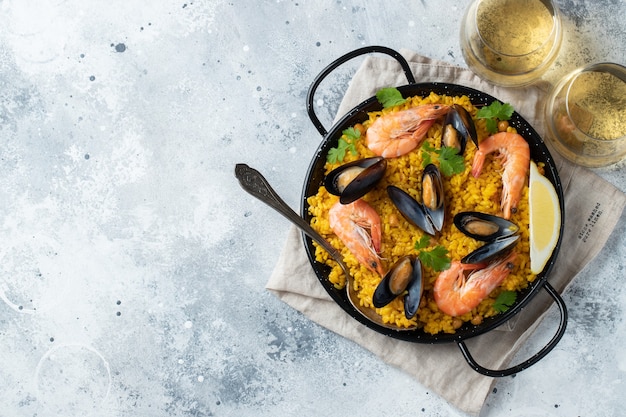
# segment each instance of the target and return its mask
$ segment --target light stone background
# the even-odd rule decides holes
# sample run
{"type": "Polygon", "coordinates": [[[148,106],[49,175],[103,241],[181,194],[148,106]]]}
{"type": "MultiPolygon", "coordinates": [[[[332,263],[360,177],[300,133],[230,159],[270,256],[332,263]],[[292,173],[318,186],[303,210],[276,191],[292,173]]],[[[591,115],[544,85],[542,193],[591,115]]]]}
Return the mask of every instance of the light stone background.
{"type": "MultiPolygon", "coordinates": [[[[0,315],[0,417],[85,416],[464,416],[420,384],[353,343],[317,326],[270,295],[263,287],[286,237],[288,222],[241,190],[232,172],[236,162],[245,162],[262,171],[287,202],[297,209],[308,163],[321,138],[306,115],[305,96],[310,83],[323,67],[349,50],[372,44],[409,49],[465,67],[458,43],[459,20],[469,1],[249,0],[81,0],[0,0],[0,315]]],[[[604,250],[576,279],[564,296],[570,310],[569,328],[558,347],[542,362],[512,378],[499,379],[481,416],[621,416],[626,398],[625,221],[623,216],[604,250]]],[[[583,63],[605,61],[626,64],[626,3],[622,0],[560,0],[566,33],[562,52],[546,79],[553,81],[583,63]]],[[[358,59],[320,89],[316,111],[329,124],[358,59]]],[[[551,335],[558,316],[553,312],[518,357],[526,358],[551,335]]],[[[619,188],[626,190],[625,164],[595,170],[619,188]]]]}

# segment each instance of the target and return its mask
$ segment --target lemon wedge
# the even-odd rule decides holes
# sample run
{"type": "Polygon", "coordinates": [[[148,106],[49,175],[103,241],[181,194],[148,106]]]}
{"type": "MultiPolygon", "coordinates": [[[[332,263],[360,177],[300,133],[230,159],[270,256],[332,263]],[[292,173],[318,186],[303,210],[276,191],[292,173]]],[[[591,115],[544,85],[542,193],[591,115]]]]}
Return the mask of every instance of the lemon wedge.
{"type": "Polygon", "coordinates": [[[557,244],[560,232],[561,216],[560,206],[556,190],[550,181],[538,171],[537,165],[531,160],[529,180],[530,238],[530,266],[531,272],[537,274],[543,270],[554,250],[557,244]]]}

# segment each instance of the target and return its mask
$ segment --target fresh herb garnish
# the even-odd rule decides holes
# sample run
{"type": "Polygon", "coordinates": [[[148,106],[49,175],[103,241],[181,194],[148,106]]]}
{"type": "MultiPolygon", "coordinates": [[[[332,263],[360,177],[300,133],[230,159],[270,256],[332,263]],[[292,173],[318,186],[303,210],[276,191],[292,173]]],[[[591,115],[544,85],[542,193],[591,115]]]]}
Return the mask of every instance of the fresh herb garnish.
{"type": "Polygon", "coordinates": [[[431,250],[426,252],[420,252],[419,257],[423,264],[431,268],[437,272],[443,271],[449,268],[451,263],[448,256],[448,251],[444,246],[438,245],[431,250]]]}
{"type": "Polygon", "coordinates": [[[517,297],[517,293],[514,291],[502,291],[498,296],[495,301],[493,305],[494,310],[500,313],[506,312],[514,303],[517,297]]]}
{"type": "Polygon", "coordinates": [[[424,167],[433,162],[433,154],[437,155],[437,159],[439,162],[439,168],[444,176],[449,177],[455,174],[463,173],[465,166],[463,155],[458,154],[457,148],[444,146],[439,149],[432,147],[427,141],[422,146],[422,165],[424,167]]]}
{"type": "Polygon", "coordinates": [[[400,105],[406,102],[399,90],[394,87],[390,87],[386,88],[383,88],[376,93],[377,100],[383,105],[383,108],[394,107],[392,106],[400,105]]]}
{"type": "Polygon", "coordinates": [[[418,257],[423,264],[437,272],[445,270],[449,268],[451,262],[449,257],[447,256],[449,252],[445,247],[438,245],[427,251],[423,249],[430,245],[430,240],[429,236],[423,235],[419,240],[415,242],[414,248],[419,251],[418,257]]]}
{"type": "Polygon", "coordinates": [[[423,150],[422,153],[422,167],[424,168],[428,165],[432,163],[432,158],[430,153],[426,151],[423,150]]]}
{"type": "Polygon", "coordinates": [[[344,135],[350,140],[353,142],[355,142],[360,139],[361,133],[361,131],[352,127],[348,128],[341,132],[344,135]]]}
{"type": "Polygon", "coordinates": [[[357,155],[357,152],[355,144],[360,139],[361,131],[352,127],[342,131],[342,137],[339,138],[337,147],[329,149],[327,156],[327,162],[333,164],[338,162],[342,162],[345,157],[347,151],[351,152],[353,155],[357,155]]]}
{"type": "Polygon", "coordinates": [[[440,170],[444,176],[449,177],[455,174],[463,172],[465,168],[464,160],[463,156],[458,154],[457,148],[444,146],[438,152],[439,158],[440,170]]]}
{"type": "Polygon", "coordinates": [[[415,242],[414,247],[415,250],[420,250],[429,246],[430,242],[430,237],[426,235],[422,235],[419,240],[415,242]]]}
{"type": "Polygon", "coordinates": [[[436,148],[432,147],[429,142],[425,141],[422,145],[421,147],[422,165],[423,168],[432,163],[432,158],[431,153],[434,153],[436,150],[436,148]]]}
{"type": "Polygon", "coordinates": [[[498,121],[508,121],[512,115],[514,111],[513,107],[508,103],[502,103],[498,101],[493,101],[490,105],[483,107],[477,112],[476,117],[486,119],[486,127],[488,132],[492,134],[498,132],[498,121]]]}

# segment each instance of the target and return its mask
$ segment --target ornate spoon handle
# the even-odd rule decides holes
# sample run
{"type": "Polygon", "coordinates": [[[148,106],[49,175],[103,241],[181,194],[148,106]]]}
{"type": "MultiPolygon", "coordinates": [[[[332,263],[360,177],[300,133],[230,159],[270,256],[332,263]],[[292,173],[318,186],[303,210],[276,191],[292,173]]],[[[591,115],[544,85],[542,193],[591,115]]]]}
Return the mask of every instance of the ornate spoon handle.
{"type": "Polygon", "coordinates": [[[238,179],[242,188],[255,197],[276,210],[324,248],[340,265],[348,275],[348,270],[343,262],[341,254],[323,237],[313,229],[310,226],[307,222],[288,206],[273,189],[261,173],[245,164],[236,164],[235,171],[235,175],[238,179]]]}
{"type": "Polygon", "coordinates": [[[353,284],[353,279],[348,268],[344,263],[340,252],[318,233],[301,217],[288,206],[278,195],[272,188],[264,177],[256,170],[245,164],[236,164],[235,171],[235,175],[239,180],[240,184],[244,190],[276,210],[324,248],[341,267],[346,275],[347,284],[346,286],[347,298],[356,311],[368,320],[384,328],[403,331],[415,329],[415,326],[407,328],[400,328],[392,323],[384,323],[381,317],[372,309],[361,305],[353,284]]]}

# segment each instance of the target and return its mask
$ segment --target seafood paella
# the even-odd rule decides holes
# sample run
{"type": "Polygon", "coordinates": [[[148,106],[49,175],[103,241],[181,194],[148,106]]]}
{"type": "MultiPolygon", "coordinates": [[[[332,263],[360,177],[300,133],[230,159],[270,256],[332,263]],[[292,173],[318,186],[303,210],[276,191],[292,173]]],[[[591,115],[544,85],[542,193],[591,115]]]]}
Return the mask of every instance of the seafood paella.
{"type": "MultiPolygon", "coordinates": [[[[384,322],[400,328],[419,328],[430,334],[453,333],[466,322],[478,325],[486,318],[501,313],[514,303],[516,292],[527,287],[537,277],[530,269],[530,252],[528,186],[530,155],[528,142],[504,121],[482,118],[467,96],[431,95],[411,97],[369,114],[369,119],[344,131],[336,147],[329,151],[325,167],[325,181],[316,194],[308,198],[311,226],[340,251],[351,273],[360,304],[377,312],[384,322]]],[[[330,266],[329,280],[337,289],[345,288],[346,279],[341,268],[322,247],[315,244],[315,260],[330,266]]]]}

